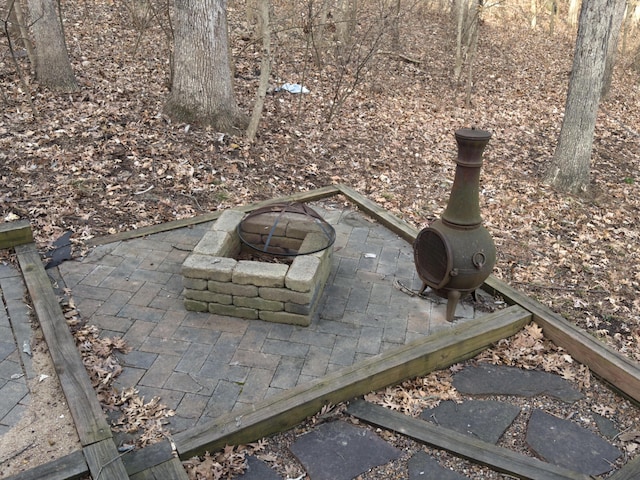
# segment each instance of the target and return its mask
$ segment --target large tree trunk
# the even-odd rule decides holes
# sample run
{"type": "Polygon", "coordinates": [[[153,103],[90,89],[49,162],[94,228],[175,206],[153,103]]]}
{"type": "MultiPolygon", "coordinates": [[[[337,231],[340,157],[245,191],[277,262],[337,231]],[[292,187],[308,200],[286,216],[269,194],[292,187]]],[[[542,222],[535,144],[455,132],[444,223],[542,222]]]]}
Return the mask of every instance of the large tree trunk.
{"type": "Polygon", "coordinates": [[[175,0],[175,19],[174,72],[171,92],[165,106],[166,113],[172,118],[181,122],[211,126],[221,132],[233,134],[242,134],[247,126],[248,117],[240,112],[234,95],[230,65],[226,13],[226,0],[175,0]]]}
{"type": "Polygon", "coordinates": [[[72,91],[78,88],[67,52],[61,20],[57,7],[57,0],[29,0],[28,3],[30,16],[32,24],[31,28],[35,45],[35,65],[36,77],[41,84],[52,89],[62,91],[72,91]]]}
{"type": "Polygon", "coordinates": [[[612,20],[611,27],[609,30],[609,37],[607,41],[608,47],[606,58],[605,68],[601,93],[601,100],[607,97],[609,93],[613,76],[613,72],[617,57],[618,51],[618,41],[620,32],[624,18],[626,7],[626,2],[623,0],[619,0],[615,6],[615,10],[612,14],[612,20]]]}
{"type": "Polygon", "coordinates": [[[603,82],[608,45],[618,3],[625,0],[583,0],[580,16],[572,72],[570,80],[563,121],[557,146],[550,166],[545,176],[545,181],[562,191],[573,193],[582,193],[588,190],[590,178],[590,164],[596,119],[603,82]]]}

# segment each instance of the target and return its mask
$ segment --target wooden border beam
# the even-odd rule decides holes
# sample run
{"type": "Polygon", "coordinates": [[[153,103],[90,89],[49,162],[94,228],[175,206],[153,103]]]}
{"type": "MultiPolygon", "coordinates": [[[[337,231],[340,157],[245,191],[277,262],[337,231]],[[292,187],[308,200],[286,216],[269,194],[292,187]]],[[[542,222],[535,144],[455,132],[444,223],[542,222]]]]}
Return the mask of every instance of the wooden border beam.
{"type": "Polygon", "coordinates": [[[118,450],[112,438],[109,438],[86,446],[82,449],[91,474],[92,479],[129,480],[129,476],[122,461],[122,454],[118,450]]]}
{"type": "Polygon", "coordinates": [[[82,450],[78,450],[48,463],[34,467],[24,472],[16,474],[6,478],[5,480],[76,480],[85,477],[89,472],[82,450]]]}
{"type": "Polygon", "coordinates": [[[419,232],[418,230],[382,208],[377,204],[353,189],[343,185],[336,185],[340,192],[355,204],[363,211],[408,242],[413,243],[419,232]]]}
{"type": "Polygon", "coordinates": [[[519,332],[531,319],[531,314],[518,306],[512,306],[442,332],[417,340],[406,345],[334,372],[322,378],[286,391],[263,400],[250,409],[226,414],[210,422],[196,426],[173,437],[180,458],[185,459],[222,448],[227,444],[245,444],[291,427],[317,412],[326,404],[336,404],[401,381],[444,368],[472,357],[493,343],[519,332]]]}
{"type": "Polygon", "coordinates": [[[100,472],[105,474],[104,478],[116,480],[129,478],[112,439],[112,434],[83,363],[80,353],[71,334],[59,303],[53,291],[50,279],[45,271],[35,244],[31,243],[15,247],[18,259],[29,294],[51,356],[61,387],[66,398],[90,470],[93,478],[98,478],[100,472]]]}
{"type": "Polygon", "coordinates": [[[491,293],[503,296],[508,303],[520,305],[532,313],[533,319],[543,330],[545,336],[559,346],[563,348],[577,361],[589,367],[592,372],[635,401],[640,403],[640,370],[638,363],[622,355],[538,302],[517,291],[505,283],[494,277],[490,277],[486,280],[483,288],[491,293]]]}
{"type": "MultiPolygon", "coordinates": [[[[194,217],[176,220],[156,225],[153,225],[134,230],[116,233],[116,234],[89,239],[86,243],[87,246],[96,246],[123,240],[128,240],[167,231],[217,220],[224,210],[220,210],[194,217]]],[[[285,202],[307,202],[319,200],[339,193],[339,189],[335,186],[327,186],[311,191],[298,193],[283,197],[267,200],[243,206],[236,207],[232,209],[244,212],[249,212],[262,207],[276,203],[285,202]]]]}
{"type": "Polygon", "coordinates": [[[31,226],[29,220],[19,220],[19,221],[0,223],[0,249],[11,248],[20,245],[33,242],[33,235],[31,226]]]}

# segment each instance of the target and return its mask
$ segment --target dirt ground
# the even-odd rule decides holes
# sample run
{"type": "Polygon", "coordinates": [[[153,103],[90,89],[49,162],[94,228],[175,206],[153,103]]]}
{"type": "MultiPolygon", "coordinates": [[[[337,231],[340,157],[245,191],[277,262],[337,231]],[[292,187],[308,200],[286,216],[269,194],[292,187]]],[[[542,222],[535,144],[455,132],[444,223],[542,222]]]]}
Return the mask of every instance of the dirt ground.
{"type": "Polygon", "coordinates": [[[11,430],[0,437],[0,478],[18,473],[61,457],[81,448],[75,427],[46,345],[40,330],[36,330],[32,344],[34,378],[28,381],[30,392],[30,402],[20,421],[11,430]]]}

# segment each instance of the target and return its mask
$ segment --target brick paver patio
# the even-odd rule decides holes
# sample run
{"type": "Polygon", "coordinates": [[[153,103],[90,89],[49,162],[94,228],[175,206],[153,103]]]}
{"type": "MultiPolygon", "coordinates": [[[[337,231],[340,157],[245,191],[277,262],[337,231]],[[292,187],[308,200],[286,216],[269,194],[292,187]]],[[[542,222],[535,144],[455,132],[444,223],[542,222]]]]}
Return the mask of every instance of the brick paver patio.
{"type": "MultiPolygon", "coordinates": [[[[230,411],[240,411],[272,394],[321,377],[335,370],[449,326],[445,319],[446,304],[442,299],[411,296],[397,288],[396,281],[416,291],[421,285],[414,266],[412,245],[359,212],[324,203],[312,205],[336,230],[332,268],[317,311],[309,327],[272,323],[187,311],[183,305],[181,265],[212,224],[203,224],[97,247],[84,258],[66,262],[59,266],[60,279],[69,288],[82,318],[99,327],[103,336],[123,336],[133,351],[119,357],[124,369],[116,383],[117,388],[135,387],[147,401],[158,396],[165,405],[177,411],[168,428],[175,433],[230,411]]],[[[468,302],[461,302],[456,312],[456,323],[473,318],[476,312],[468,302]]]]}

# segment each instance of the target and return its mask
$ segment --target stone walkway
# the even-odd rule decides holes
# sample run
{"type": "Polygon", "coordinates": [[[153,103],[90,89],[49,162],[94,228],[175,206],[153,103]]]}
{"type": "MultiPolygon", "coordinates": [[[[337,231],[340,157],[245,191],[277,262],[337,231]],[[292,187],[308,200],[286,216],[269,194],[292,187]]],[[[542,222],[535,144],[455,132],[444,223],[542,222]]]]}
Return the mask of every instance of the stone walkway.
{"type": "MultiPolygon", "coordinates": [[[[566,477],[557,472],[553,478],[576,478],[576,471],[589,478],[609,472],[623,453],[611,443],[619,433],[613,422],[591,411],[590,418],[581,418],[576,421],[558,417],[539,409],[518,406],[510,402],[518,398],[542,397],[569,404],[581,399],[584,395],[573,388],[571,384],[556,374],[480,363],[466,367],[453,376],[453,384],[458,391],[470,398],[460,402],[446,401],[433,408],[424,409],[413,425],[436,425],[483,442],[487,445],[496,446],[518,417],[522,417],[527,426],[524,432],[512,431],[506,435],[510,439],[515,434],[523,436],[531,455],[553,465],[565,469],[566,477]],[[485,396],[499,396],[502,400],[490,400],[485,396]],[[596,427],[586,428],[591,423],[596,427]]],[[[377,429],[366,428],[361,424],[356,426],[341,419],[317,425],[308,432],[297,437],[289,448],[312,480],[350,480],[379,466],[386,472],[394,472],[392,478],[405,478],[409,480],[465,480],[471,477],[450,470],[440,464],[438,458],[419,449],[409,456],[374,433],[377,429]]],[[[249,459],[247,472],[237,478],[244,480],[282,480],[281,476],[258,458],[253,457],[249,459]]],[[[359,418],[357,405],[365,402],[358,400],[350,405],[346,412],[359,418]]],[[[394,432],[394,422],[376,423],[382,429],[394,432]]],[[[402,434],[405,429],[399,426],[395,433],[402,434]]],[[[487,455],[484,461],[490,461],[491,455],[487,455]]]]}
{"type": "MultiPolygon", "coordinates": [[[[133,350],[120,358],[124,370],[117,380],[116,388],[135,387],[147,400],[156,397],[176,412],[168,428],[175,433],[230,411],[244,409],[268,396],[318,378],[331,372],[451,325],[445,321],[446,302],[438,298],[427,299],[402,293],[393,282],[397,281],[414,290],[422,285],[415,272],[412,246],[385,228],[356,212],[325,206],[313,206],[336,230],[332,270],[314,319],[308,328],[187,311],[183,306],[181,264],[211,225],[204,224],[98,247],[83,259],[65,262],[59,266],[60,279],[71,291],[81,317],[102,330],[101,335],[123,337],[133,350]]],[[[470,303],[461,301],[456,312],[457,322],[474,318],[475,312],[470,303]]]]}

